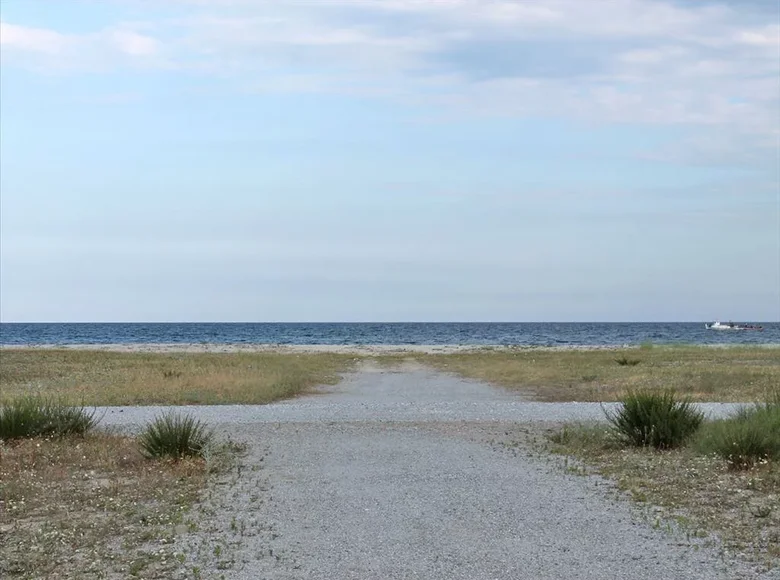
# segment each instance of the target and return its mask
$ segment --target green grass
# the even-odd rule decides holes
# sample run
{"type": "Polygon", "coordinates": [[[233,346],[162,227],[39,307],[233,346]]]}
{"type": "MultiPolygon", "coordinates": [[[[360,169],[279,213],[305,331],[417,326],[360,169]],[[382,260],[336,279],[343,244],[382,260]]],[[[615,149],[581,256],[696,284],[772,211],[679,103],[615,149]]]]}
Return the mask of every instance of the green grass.
{"type": "Polygon", "coordinates": [[[625,396],[615,412],[606,412],[607,418],[616,436],[628,444],[639,447],[652,447],[656,449],[669,449],[680,447],[696,432],[703,422],[704,415],[694,407],[689,400],[679,400],[673,391],[666,390],[661,392],[644,391],[630,392],[625,396]]]}
{"type": "Polygon", "coordinates": [[[189,415],[180,414],[172,411],[158,417],[145,427],[139,436],[138,441],[143,454],[149,458],[169,457],[175,459],[186,457],[202,457],[205,450],[213,437],[213,432],[202,422],[189,415]]]}
{"type": "Polygon", "coordinates": [[[748,469],[759,463],[780,460],[780,396],[776,394],[766,402],[743,408],[732,417],[708,423],[697,440],[697,447],[700,452],[714,454],[726,460],[732,469],[748,469]]]}
{"type": "Polygon", "coordinates": [[[75,435],[84,435],[93,429],[98,422],[94,411],[89,411],[84,407],[67,405],[56,399],[29,395],[15,399],[0,407],[0,439],[10,439],[75,435]]]}

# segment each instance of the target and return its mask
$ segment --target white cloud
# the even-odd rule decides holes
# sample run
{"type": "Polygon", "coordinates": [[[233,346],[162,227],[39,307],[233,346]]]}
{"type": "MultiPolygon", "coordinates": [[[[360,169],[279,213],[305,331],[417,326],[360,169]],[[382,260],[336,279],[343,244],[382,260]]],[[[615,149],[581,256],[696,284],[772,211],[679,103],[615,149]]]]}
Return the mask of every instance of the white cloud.
{"type": "Polygon", "coordinates": [[[0,22],[0,45],[3,60],[7,63],[19,63],[39,70],[70,71],[78,71],[113,68],[120,65],[148,63],[160,64],[163,44],[155,38],[139,33],[120,24],[87,34],[66,34],[51,30],[0,22]]]}
{"type": "Polygon", "coordinates": [[[762,28],[741,30],[736,33],[734,38],[736,42],[742,43],[750,45],[766,47],[775,49],[774,56],[778,55],[777,51],[780,50],[780,25],[769,25],[762,28]]]}
{"type": "Polygon", "coordinates": [[[140,57],[153,56],[159,53],[160,49],[160,43],[156,40],[150,37],[142,35],[132,31],[122,30],[114,30],[107,33],[107,37],[119,51],[127,55],[140,57]]]}
{"type": "Polygon", "coordinates": [[[766,13],[751,13],[750,6],[700,3],[684,6],[658,0],[551,0],[542,3],[517,0],[374,0],[358,3],[351,0],[302,0],[294,2],[246,0],[178,0],[171,3],[185,12],[175,21],[149,23],[149,27],[110,23],[96,33],[77,35],[2,23],[3,61],[73,69],[135,65],[188,68],[233,84],[240,90],[360,94],[439,106],[440,110],[468,114],[520,116],[542,115],[602,122],[704,125],[723,128],[728,134],[740,135],[740,147],[776,148],[780,99],[780,25],[766,25],[766,13]],[[152,38],[147,30],[162,33],[152,38]]]}
{"type": "Polygon", "coordinates": [[[0,22],[0,46],[3,50],[14,49],[25,51],[55,55],[64,51],[72,44],[73,39],[51,30],[21,26],[0,22]]]}

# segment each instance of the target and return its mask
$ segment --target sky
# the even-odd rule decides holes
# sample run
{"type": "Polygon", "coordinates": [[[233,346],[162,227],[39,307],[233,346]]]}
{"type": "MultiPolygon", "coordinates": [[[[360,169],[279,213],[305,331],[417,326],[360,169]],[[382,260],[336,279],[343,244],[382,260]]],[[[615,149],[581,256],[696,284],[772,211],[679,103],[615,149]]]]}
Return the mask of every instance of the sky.
{"type": "Polygon", "coordinates": [[[780,4],[775,0],[693,1],[621,0],[1,0],[0,5],[0,320],[4,322],[205,321],[625,321],[780,320],[780,4]]]}

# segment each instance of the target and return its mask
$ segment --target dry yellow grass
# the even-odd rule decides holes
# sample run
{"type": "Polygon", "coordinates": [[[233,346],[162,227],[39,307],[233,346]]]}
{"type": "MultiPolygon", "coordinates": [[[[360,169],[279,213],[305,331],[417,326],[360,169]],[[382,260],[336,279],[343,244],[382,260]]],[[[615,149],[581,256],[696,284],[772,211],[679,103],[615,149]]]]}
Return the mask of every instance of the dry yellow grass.
{"type": "Polygon", "coordinates": [[[696,401],[712,401],[735,402],[761,400],[773,388],[780,384],[780,347],[764,348],[651,347],[633,349],[578,351],[512,350],[486,350],[460,354],[416,356],[419,361],[445,371],[492,383],[525,393],[530,397],[545,401],[613,401],[619,399],[627,389],[649,388],[654,389],[672,388],[696,401]],[[617,360],[623,358],[640,361],[635,365],[620,365],[617,360]]]}
{"type": "Polygon", "coordinates": [[[132,438],[103,434],[79,438],[24,440],[12,445],[0,442],[0,578],[170,578],[172,572],[180,567],[185,555],[175,541],[176,536],[188,530],[186,514],[206,481],[207,469],[204,460],[152,461],[144,459],[132,438]]]}
{"type": "Polygon", "coordinates": [[[193,404],[261,404],[298,395],[319,384],[335,384],[339,379],[340,373],[350,369],[356,358],[348,355],[326,354],[227,353],[223,354],[191,353],[178,354],[158,353],[126,353],[80,350],[41,350],[5,349],[0,352],[0,402],[25,394],[36,393],[60,397],[69,402],[88,405],[193,404]]]}

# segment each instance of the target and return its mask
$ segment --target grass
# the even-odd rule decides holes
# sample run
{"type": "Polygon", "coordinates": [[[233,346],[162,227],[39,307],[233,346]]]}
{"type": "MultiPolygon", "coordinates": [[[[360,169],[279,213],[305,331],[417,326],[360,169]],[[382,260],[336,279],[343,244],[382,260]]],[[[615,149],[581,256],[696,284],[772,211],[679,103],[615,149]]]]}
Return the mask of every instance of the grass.
{"type": "Polygon", "coordinates": [[[628,390],[650,389],[659,391],[670,389],[695,401],[743,402],[761,400],[764,395],[780,382],[780,347],[741,347],[717,348],[686,346],[646,346],[634,349],[578,351],[525,349],[506,349],[442,355],[412,355],[419,361],[445,371],[496,384],[541,401],[616,401],[628,390]],[[637,364],[615,364],[623,357],[630,361],[639,360],[637,364]]]}
{"type": "MultiPolygon", "coordinates": [[[[12,399],[32,392],[61,397],[70,402],[88,405],[189,404],[261,404],[307,392],[316,385],[337,383],[340,373],[352,369],[359,356],[327,353],[125,353],[100,351],[3,349],[0,358],[0,399],[12,399]]],[[[373,358],[382,366],[391,366],[408,359],[467,377],[490,382],[543,401],[615,401],[627,390],[671,388],[695,401],[757,401],[780,380],[780,348],[737,347],[729,348],[645,346],[627,350],[559,351],[527,349],[498,349],[450,354],[379,355],[373,358]],[[640,363],[615,364],[623,358],[640,363]]]]}
{"type": "Polygon", "coordinates": [[[714,533],[721,539],[724,549],[766,569],[774,569],[780,566],[780,463],[770,462],[742,471],[731,470],[726,461],[717,456],[700,454],[693,445],[661,452],[648,448],[624,446],[604,424],[578,424],[552,430],[549,434],[549,450],[581,459],[586,473],[596,473],[614,480],[619,488],[639,504],[648,506],[647,511],[657,527],[661,521],[672,522],[690,537],[706,538],[714,533]]]}
{"type": "Polygon", "coordinates": [[[173,405],[198,404],[262,404],[299,395],[319,384],[335,384],[339,379],[339,374],[350,369],[356,360],[354,356],[325,353],[304,354],[250,353],[129,353],[77,350],[41,350],[3,349],[0,355],[0,404],[32,393],[86,405],[131,405],[150,404],[173,405]]]}
{"type": "Polygon", "coordinates": [[[84,435],[95,427],[98,421],[94,412],[80,406],[69,406],[57,400],[38,396],[26,395],[0,406],[0,440],[4,439],[8,440],[29,437],[45,437],[73,435],[84,435]]]}
{"type": "Polygon", "coordinates": [[[767,402],[744,408],[730,418],[704,422],[689,445],[659,451],[650,446],[627,445],[626,437],[613,427],[596,424],[572,424],[548,433],[549,444],[552,451],[577,457],[597,473],[611,478],[636,501],[661,506],[663,516],[656,516],[656,523],[662,518],[678,522],[690,536],[705,537],[711,532],[717,533],[727,551],[741,556],[770,570],[780,566],[780,391],[776,391],[767,402]]]}
{"type": "Polygon", "coordinates": [[[623,442],[638,447],[652,447],[656,449],[670,449],[682,446],[699,429],[705,416],[687,400],[678,400],[673,390],[665,390],[660,392],[650,391],[629,392],[622,400],[616,411],[605,413],[615,436],[623,442]]]}
{"type": "Polygon", "coordinates": [[[697,447],[700,452],[714,454],[726,460],[732,469],[748,469],[757,464],[780,461],[780,401],[780,397],[775,396],[773,402],[744,408],[733,417],[709,423],[703,431],[697,442],[697,447]]]}
{"type": "Polygon", "coordinates": [[[205,424],[190,415],[185,415],[174,412],[169,412],[156,418],[146,426],[139,436],[139,444],[144,455],[149,458],[169,457],[175,459],[186,457],[202,457],[206,448],[213,439],[213,431],[207,428],[205,424]]]}
{"type": "Polygon", "coordinates": [[[40,396],[26,395],[0,407],[0,578],[40,578],[171,577],[187,559],[186,554],[173,548],[175,537],[191,528],[183,523],[184,515],[198,496],[208,473],[220,473],[231,469],[244,446],[233,441],[214,443],[212,431],[194,417],[171,412],[158,417],[145,427],[137,439],[94,430],[98,420],[82,407],[73,407],[40,396]]]}
{"type": "Polygon", "coordinates": [[[175,537],[185,530],[188,509],[196,499],[207,478],[208,466],[205,460],[196,458],[177,461],[150,461],[141,456],[136,439],[96,432],[82,437],[34,438],[0,444],[0,578],[79,578],[129,577],[168,578],[180,564],[180,549],[175,537]]]}

